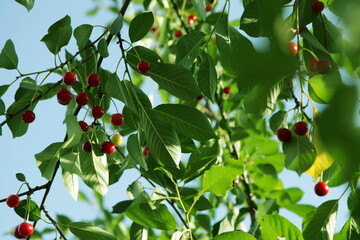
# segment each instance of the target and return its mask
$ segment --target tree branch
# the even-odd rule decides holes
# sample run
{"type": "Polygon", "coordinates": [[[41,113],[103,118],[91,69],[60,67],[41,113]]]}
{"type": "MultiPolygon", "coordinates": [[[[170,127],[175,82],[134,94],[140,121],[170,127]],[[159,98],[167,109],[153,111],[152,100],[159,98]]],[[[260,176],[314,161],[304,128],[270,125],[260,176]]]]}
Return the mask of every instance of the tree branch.
{"type": "MultiPolygon", "coordinates": [[[[46,184],[39,186],[38,186],[34,188],[29,188],[29,190],[18,194],[16,194],[20,197],[26,195],[32,195],[34,192],[47,188],[48,184],[47,182],[46,184]]],[[[0,199],[0,203],[2,202],[6,202],[7,198],[2,198],[4,199],[0,199]]]]}
{"type": "Polygon", "coordinates": [[[175,0],[170,0],[177,15],[181,23],[181,24],[186,32],[187,33],[189,33],[189,29],[187,27],[180,14],[178,10],[178,6],[177,5],[174,1],[175,0]]]}

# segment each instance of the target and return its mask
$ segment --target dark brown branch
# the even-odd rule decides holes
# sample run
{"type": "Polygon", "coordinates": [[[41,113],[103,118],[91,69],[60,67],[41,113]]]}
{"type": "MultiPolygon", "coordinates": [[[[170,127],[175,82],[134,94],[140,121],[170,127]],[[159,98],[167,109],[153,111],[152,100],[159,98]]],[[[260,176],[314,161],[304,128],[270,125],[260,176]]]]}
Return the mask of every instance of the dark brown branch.
{"type": "MultiPolygon", "coordinates": [[[[34,192],[47,188],[48,184],[47,182],[46,184],[39,186],[38,186],[34,188],[29,188],[29,190],[21,193],[17,194],[19,197],[27,195],[32,195],[34,192]]],[[[5,199],[0,199],[0,203],[2,202],[6,202],[7,198],[3,198],[5,199]]]]}
{"type": "Polygon", "coordinates": [[[44,213],[45,215],[50,221],[56,229],[57,231],[60,235],[60,239],[62,239],[67,240],[67,239],[59,227],[57,223],[50,215],[46,209],[44,205],[42,209],[41,209],[44,213]]]}

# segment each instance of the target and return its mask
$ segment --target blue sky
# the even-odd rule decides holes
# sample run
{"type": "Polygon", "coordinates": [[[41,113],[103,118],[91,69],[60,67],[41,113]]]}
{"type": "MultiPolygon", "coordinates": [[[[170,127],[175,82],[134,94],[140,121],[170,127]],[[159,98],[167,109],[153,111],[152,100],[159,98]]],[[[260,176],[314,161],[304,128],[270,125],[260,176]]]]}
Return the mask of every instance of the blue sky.
{"type": "MultiPolygon", "coordinates": [[[[94,17],[86,17],[85,12],[93,7],[93,2],[89,0],[36,1],[33,9],[30,13],[22,6],[12,0],[0,1],[0,49],[9,38],[14,42],[19,61],[19,69],[24,73],[43,70],[53,66],[53,56],[40,40],[47,32],[48,26],[67,15],[71,16],[73,29],[81,24],[104,25],[113,20],[114,15],[102,11],[94,17]]],[[[41,151],[51,143],[62,141],[65,133],[65,127],[62,123],[65,112],[65,107],[57,103],[56,98],[52,98],[37,105],[35,122],[31,124],[26,135],[19,138],[13,139],[9,130],[5,125],[3,129],[3,134],[0,138],[1,161],[0,176],[0,199],[16,192],[20,184],[15,177],[16,172],[21,172],[25,174],[32,187],[44,184],[46,180],[42,178],[33,155],[41,151]]],[[[60,174],[56,178],[48,200],[46,206],[51,215],[62,214],[70,216],[74,221],[91,220],[97,215],[92,207],[81,202],[75,202],[65,190],[60,174]]],[[[313,191],[314,183],[311,177],[305,174],[299,177],[293,172],[286,171],[280,175],[284,182],[285,188],[294,187],[300,187],[304,192],[302,203],[312,204],[316,206],[328,200],[338,198],[345,187],[331,189],[329,194],[322,198],[317,197],[313,191]]],[[[110,187],[105,199],[105,203],[109,208],[119,201],[127,199],[126,190],[128,185],[140,176],[135,172],[127,172],[121,179],[121,183],[110,187]]],[[[0,204],[0,239],[5,240],[14,239],[9,236],[2,236],[21,222],[23,220],[4,204],[0,204]]],[[[17,71],[0,69],[0,85],[8,84],[14,80],[17,75],[17,71]]],[[[2,98],[7,107],[13,102],[13,95],[18,85],[16,83],[2,98]]],[[[103,67],[111,71],[115,69],[118,55],[116,53],[114,58],[109,58],[104,61],[103,67]]],[[[296,215],[286,211],[280,211],[300,228],[301,220],[296,215]]],[[[338,229],[344,221],[346,202],[342,201],[340,205],[338,229]]],[[[230,17],[239,15],[239,8],[236,4],[231,11],[230,17]]],[[[43,194],[42,191],[33,195],[33,200],[39,203],[43,194]]],[[[80,189],[91,195],[91,191],[80,181],[80,189]]],[[[47,81],[54,82],[61,78],[57,75],[52,75],[47,81]]],[[[75,41],[72,39],[68,50],[75,52],[75,41]]],[[[144,92],[149,93],[155,90],[152,84],[144,92]]],[[[47,223],[41,222],[38,227],[48,227],[47,223]]],[[[100,28],[98,32],[94,32],[92,36],[97,36],[102,31],[100,28]]],[[[110,49],[111,52],[118,52],[117,48],[110,49]]]]}

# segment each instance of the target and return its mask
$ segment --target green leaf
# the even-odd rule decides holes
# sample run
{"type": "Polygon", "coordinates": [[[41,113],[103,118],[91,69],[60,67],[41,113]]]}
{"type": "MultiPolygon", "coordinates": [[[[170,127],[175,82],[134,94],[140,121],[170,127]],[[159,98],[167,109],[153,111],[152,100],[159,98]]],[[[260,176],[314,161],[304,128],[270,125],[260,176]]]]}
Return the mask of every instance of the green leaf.
{"type": "Polygon", "coordinates": [[[246,7],[243,12],[240,19],[240,29],[244,30],[249,36],[254,37],[267,36],[266,31],[265,31],[262,17],[267,10],[268,9],[264,9],[263,4],[264,6],[263,1],[259,0],[254,0],[256,1],[251,1],[246,7]]]}
{"type": "Polygon", "coordinates": [[[136,42],[142,39],[149,31],[153,25],[154,19],[153,13],[151,12],[145,12],[138,15],[130,22],[129,29],[129,35],[131,42],[136,42]]]}
{"type": "Polygon", "coordinates": [[[358,108],[355,103],[358,101],[359,97],[356,87],[352,86],[342,86],[337,89],[337,91],[330,102],[330,106],[325,110],[319,118],[318,122],[320,137],[323,144],[324,148],[331,156],[338,165],[346,179],[351,179],[354,173],[359,169],[360,163],[359,161],[354,161],[360,154],[360,129],[356,127],[356,115],[358,117],[358,108]]]}
{"type": "Polygon", "coordinates": [[[78,123],[77,118],[76,116],[72,115],[67,115],[65,119],[65,123],[67,128],[67,139],[63,147],[66,148],[74,146],[78,144],[82,138],[83,134],[84,135],[82,130],[78,123]]]}
{"type": "Polygon", "coordinates": [[[26,182],[26,178],[24,174],[22,173],[16,173],[16,179],[21,182],[26,182]]]}
{"type": "Polygon", "coordinates": [[[285,165],[287,169],[291,170],[296,171],[299,175],[307,170],[311,167],[315,160],[316,156],[316,150],[312,143],[311,143],[307,137],[303,136],[299,136],[293,133],[292,132],[292,137],[290,141],[283,143],[283,150],[286,156],[285,161],[285,165]]]}
{"type": "Polygon", "coordinates": [[[184,179],[186,183],[201,175],[212,166],[215,162],[220,151],[220,147],[218,143],[217,142],[211,147],[201,147],[199,152],[192,153],[188,161],[183,179],[184,179]]]}
{"type": "Polygon", "coordinates": [[[204,114],[195,108],[188,106],[180,104],[163,104],[158,106],[154,109],[157,115],[160,119],[174,127],[177,132],[194,139],[200,141],[205,141],[209,139],[217,137],[214,132],[211,126],[209,121],[204,114]]]}
{"type": "Polygon", "coordinates": [[[142,204],[138,204],[130,206],[125,212],[126,216],[128,217],[133,221],[142,226],[152,228],[166,230],[172,230],[177,229],[177,225],[175,220],[173,216],[169,211],[165,205],[161,204],[154,208],[153,210],[147,202],[142,204]]]}
{"type": "Polygon", "coordinates": [[[229,27],[229,39],[225,39],[217,34],[216,40],[217,44],[220,54],[220,61],[224,69],[230,74],[234,76],[237,76],[241,74],[241,69],[239,66],[246,63],[249,55],[253,54],[254,48],[251,42],[237,31],[235,28],[229,27]]]}
{"type": "Polygon", "coordinates": [[[102,38],[98,43],[98,47],[97,45],[99,53],[103,58],[105,58],[109,56],[108,48],[108,45],[106,41],[106,39],[102,38]]]}
{"type": "Polygon", "coordinates": [[[202,189],[200,193],[211,192],[218,196],[225,196],[226,192],[233,187],[232,182],[235,178],[243,172],[242,166],[242,162],[239,160],[234,160],[230,159],[229,164],[218,166],[212,166],[209,170],[205,172],[202,182],[202,189]]]}
{"type": "Polygon", "coordinates": [[[7,40],[0,54],[0,68],[11,69],[17,69],[18,63],[18,58],[16,53],[14,44],[13,43],[11,39],[7,40]]]}
{"type": "Polygon", "coordinates": [[[255,240],[257,239],[248,233],[241,231],[232,231],[230,232],[226,232],[219,235],[214,238],[213,240],[233,240],[237,239],[246,240],[255,240]]]}
{"type": "Polygon", "coordinates": [[[36,81],[28,77],[27,77],[23,79],[20,84],[20,87],[26,89],[33,90],[37,90],[40,88],[37,85],[36,81]]]}
{"type": "Polygon", "coordinates": [[[309,84],[309,88],[311,87],[312,90],[321,101],[320,103],[329,103],[336,91],[338,87],[340,87],[342,83],[341,82],[340,78],[335,74],[329,74],[323,75],[319,74],[314,76],[308,80],[309,84]]]}
{"type": "Polygon", "coordinates": [[[205,4],[203,0],[191,0],[192,4],[196,9],[200,15],[203,20],[205,20],[206,16],[205,8],[205,4]]]}
{"type": "Polygon", "coordinates": [[[77,44],[80,50],[84,48],[88,43],[89,39],[93,29],[93,26],[88,24],[83,24],[74,29],[74,36],[77,42],[77,44]]]}
{"type": "Polygon", "coordinates": [[[249,94],[245,97],[244,104],[246,111],[250,113],[257,114],[262,116],[266,116],[272,113],[276,106],[276,104],[278,97],[282,90],[282,81],[281,81],[274,85],[275,86],[270,86],[266,84],[260,84],[251,90],[249,94]]]}
{"type": "Polygon", "coordinates": [[[194,62],[195,60],[201,52],[201,46],[203,45],[204,41],[205,34],[199,31],[194,31],[187,34],[181,38],[179,40],[176,47],[176,63],[188,69],[189,69],[194,62]]]}
{"type": "Polygon", "coordinates": [[[74,222],[68,225],[70,230],[74,235],[82,240],[90,239],[103,240],[118,240],[115,236],[108,232],[100,228],[84,222],[74,222]]]}
{"type": "Polygon", "coordinates": [[[198,84],[203,94],[213,102],[214,102],[214,98],[216,89],[217,81],[217,74],[215,66],[210,56],[206,55],[206,56],[199,68],[199,73],[198,71],[197,78],[198,84]]]}
{"type": "Polygon", "coordinates": [[[7,89],[11,86],[9,85],[1,85],[0,88],[0,97],[2,97],[5,92],[6,94],[7,89]]]}
{"type": "Polygon", "coordinates": [[[127,149],[132,158],[146,171],[148,171],[147,163],[146,163],[144,155],[142,154],[142,150],[137,134],[133,134],[129,136],[127,142],[127,149]]]}
{"type": "Polygon", "coordinates": [[[327,50],[319,41],[308,29],[304,29],[301,33],[301,37],[303,37],[306,41],[307,39],[308,44],[314,48],[319,50],[327,55],[329,55],[329,52],[327,50]]]}
{"type": "Polygon", "coordinates": [[[179,141],[176,133],[174,129],[160,121],[153,110],[149,109],[143,108],[141,112],[140,117],[141,123],[144,129],[145,137],[147,143],[149,147],[150,154],[162,162],[165,166],[169,167],[174,166],[178,167],[180,160],[181,150],[179,141]]]}
{"type": "Polygon", "coordinates": [[[304,0],[306,1],[300,0],[296,0],[293,6],[294,6],[292,15],[292,19],[294,20],[293,24],[295,25],[295,18],[297,10],[296,7],[298,4],[299,8],[299,25],[300,29],[310,23],[315,19],[318,14],[312,11],[311,9],[311,5],[313,1],[314,0],[304,0]]]}
{"type": "Polygon", "coordinates": [[[200,91],[192,74],[189,70],[179,65],[169,64],[156,64],[151,66],[151,68],[148,74],[153,80],[159,84],[159,86],[173,95],[183,100],[193,100],[196,96],[200,95],[200,91]]]}
{"type": "Polygon", "coordinates": [[[351,194],[349,195],[347,203],[349,211],[350,211],[351,215],[351,216],[359,225],[360,227],[360,208],[359,204],[360,200],[360,188],[356,188],[355,191],[351,192],[351,194]]]}
{"type": "Polygon", "coordinates": [[[123,17],[121,13],[117,15],[117,17],[113,22],[109,30],[110,30],[110,34],[113,35],[117,35],[120,31],[123,25],[123,17]]]}
{"type": "Polygon", "coordinates": [[[298,204],[289,204],[291,205],[287,205],[285,208],[295,213],[301,217],[305,217],[308,213],[315,210],[315,207],[310,205],[298,204]]]}
{"type": "Polygon", "coordinates": [[[313,212],[308,214],[303,220],[303,236],[305,240],[322,239],[325,233],[328,237],[332,237],[334,233],[335,229],[336,217],[338,205],[338,200],[331,200],[322,204],[313,212]]]}
{"type": "Polygon", "coordinates": [[[62,177],[65,187],[68,192],[74,199],[75,200],[77,200],[79,191],[78,175],[71,173],[63,169],[62,172],[62,177]]]}
{"type": "Polygon", "coordinates": [[[131,206],[134,201],[132,200],[124,200],[126,201],[122,201],[113,206],[112,214],[113,213],[120,213],[118,214],[125,212],[128,207],[131,206]]]}
{"type": "Polygon", "coordinates": [[[142,240],[147,238],[147,229],[146,229],[142,226],[134,222],[131,224],[130,231],[130,240],[142,240]]]}
{"type": "Polygon", "coordinates": [[[320,15],[313,21],[313,29],[314,35],[325,48],[331,53],[341,53],[343,50],[342,44],[343,42],[341,30],[338,29],[332,22],[327,19],[326,15],[320,15]]]}
{"type": "Polygon", "coordinates": [[[128,62],[133,69],[137,71],[137,66],[140,61],[146,61],[150,63],[150,67],[151,66],[158,63],[163,63],[163,61],[157,53],[149,49],[142,46],[137,46],[135,47],[134,47],[128,51],[126,57],[128,62]]]}
{"type": "Polygon", "coordinates": [[[360,239],[360,231],[359,227],[355,221],[353,220],[355,219],[350,218],[344,225],[340,232],[338,233],[334,236],[334,240],[356,240],[360,239]]]}
{"type": "Polygon", "coordinates": [[[42,152],[35,154],[35,157],[37,165],[41,172],[42,176],[49,180],[52,178],[56,164],[59,159],[60,155],[60,150],[63,144],[63,142],[57,142],[51,144],[42,151],[42,152]]]}
{"type": "Polygon", "coordinates": [[[29,215],[29,220],[32,221],[37,221],[41,219],[41,214],[40,210],[38,206],[34,201],[30,200],[29,201],[25,200],[21,200],[18,206],[14,208],[14,210],[17,214],[19,216],[24,219],[29,215]]]}
{"type": "Polygon", "coordinates": [[[94,151],[89,153],[85,153],[80,157],[81,169],[82,174],[80,176],[86,185],[102,195],[106,194],[108,190],[109,173],[107,167],[105,166],[106,162],[106,155],[98,156],[95,155],[94,151]]]}
{"type": "Polygon", "coordinates": [[[281,238],[295,240],[303,240],[302,234],[300,230],[288,220],[285,218],[281,216],[277,215],[265,215],[260,217],[260,221],[262,237],[266,240],[280,239],[281,238]]]}
{"type": "Polygon", "coordinates": [[[6,108],[5,104],[1,98],[0,99],[0,115],[4,115],[5,114],[5,110],[6,108]]]}
{"type": "Polygon", "coordinates": [[[274,133],[276,133],[278,129],[284,127],[286,128],[287,126],[287,112],[285,111],[280,110],[271,116],[269,123],[270,123],[270,127],[274,133]]]}
{"type": "Polygon", "coordinates": [[[34,1],[36,0],[14,0],[17,2],[22,5],[29,11],[33,8],[34,4],[34,1]]]}
{"type": "Polygon", "coordinates": [[[67,14],[65,17],[56,22],[52,25],[50,27],[47,34],[41,39],[46,45],[50,52],[52,52],[55,56],[55,54],[59,53],[62,47],[67,45],[70,40],[72,34],[71,19],[67,14]]]}
{"type": "Polygon", "coordinates": [[[81,174],[80,157],[80,153],[75,151],[72,151],[68,153],[61,156],[60,159],[60,163],[62,168],[67,171],[71,173],[79,175],[81,174]]]}

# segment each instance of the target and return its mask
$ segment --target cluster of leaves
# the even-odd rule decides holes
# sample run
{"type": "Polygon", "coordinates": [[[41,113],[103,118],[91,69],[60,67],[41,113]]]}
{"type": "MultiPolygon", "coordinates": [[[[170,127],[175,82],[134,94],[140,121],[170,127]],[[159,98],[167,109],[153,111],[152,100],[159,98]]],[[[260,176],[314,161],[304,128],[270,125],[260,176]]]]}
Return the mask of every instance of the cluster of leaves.
{"type": "MultiPolygon", "coordinates": [[[[85,24],[72,29],[70,16],[66,16],[50,26],[47,33],[42,39],[51,53],[64,61],[46,71],[23,75],[18,69],[18,60],[13,42],[8,39],[0,55],[0,68],[17,69],[21,81],[15,95],[15,101],[7,108],[0,98],[0,115],[6,116],[0,127],[7,124],[15,138],[25,134],[29,125],[21,121],[21,115],[26,109],[36,111],[36,104],[55,95],[63,82],[46,83],[33,80],[32,74],[39,80],[43,74],[63,74],[67,71],[75,71],[79,80],[70,88],[73,93],[87,92],[90,98],[89,104],[81,108],[72,100],[66,109],[65,120],[67,130],[64,142],[52,143],[34,157],[43,177],[48,180],[50,188],[55,174],[60,168],[66,189],[75,199],[79,196],[78,177],[96,192],[104,217],[93,222],[106,230],[83,222],[71,223],[70,218],[59,215],[56,223],[64,234],[68,230],[81,239],[146,239],[280,239],[358,239],[360,235],[359,182],[360,131],[354,120],[358,96],[356,87],[342,84],[344,74],[352,79],[358,78],[360,63],[358,56],[360,34],[356,27],[360,4],[356,1],[328,0],[324,6],[340,19],[350,39],[345,40],[340,29],[324,14],[311,12],[312,0],[294,1],[242,0],[244,10],[238,21],[229,22],[228,11],[232,6],[230,1],[211,2],[217,11],[205,12],[205,0],[172,0],[168,2],[156,1],[135,1],[134,6],[144,9],[131,18],[121,11],[102,35],[94,40],[92,34],[94,26],[85,24]],[[334,233],[339,198],[325,202],[318,207],[300,204],[303,193],[299,188],[285,189],[278,175],[285,167],[300,174],[307,172],[316,180],[326,181],[332,187],[347,183],[351,192],[348,199],[349,218],[339,234],[334,233]],[[128,169],[137,169],[143,181],[134,181],[128,188],[129,200],[122,200],[114,206],[111,213],[102,206],[101,196],[107,193],[109,185],[121,182],[121,175],[128,169]],[[125,121],[120,127],[111,126],[109,113],[90,124],[88,132],[83,132],[77,122],[81,112],[84,119],[92,119],[89,109],[98,104],[108,113],[112,105],[119,110],[121,105],[125,121]],[[295,135],[281,147],[273,137],[278,128],[292,126],[299,118],[311,125],[310,138],[295,135]],[[125,67],[120,75],[116,66],[112,69],[102,69],[101,62],[112,54],[108,50],[108,44],[118,44],[123,57],[118,61],[125,67]],[[126,147],[118,147],[114,154],[106,155],[100,150],[100,145],[111,136],[110,132],[117,132],[126,137],[126,147]],[[146,80],[158,84],[162,103],[155,106],[141,88],[146,80]],[[325,74],[316,74],[308,69],[312,58],[331,61],[331,71],[325,74]],[[302,231],[278,213],[284,207],[304,218],[302,231]],[[86,77],[95,71],[102,78],[99,88],[87,88],[86,77]],[[73,36],[76,40],[79,51],[74,55],[63,49],[73,36]],[[269,46],[262,50],[256,49],[250,37],[265,40],[269,46]],[[141,60],[150,63],[150,69],[145,75],[138,72],[137,65],[141,60]],[[295,40],[300,50],[296,56],[289,54],[288,43],[295,40]],[[219,207],[226,207],[227,215],[215,223],[219,207]],[[82,152],[82,143],[88,140],[92,142],[92,152],[82,152]],[[186,24],[186,18],[192,14],[198,16],[195,24],[186,24]],[[128,23],[129,40],[123,38],[123,22],[128,23]],[[252,220],[248,231],[242,226],[247,215],[252,220]],[[180,29],[187,33],[179,39],[173,33],[180,29]],[[129,228],[123,223],[125,216],[133,221],[129,228]],[[147,182],[153,187],[151,191],[144,188],[143,182],[147,182]],[[141,153],[146,145],[149,149],[149,157],[141,153]],[[232,93],[224,94],[223,87],[230,87],[232,93]],[[315,106],[328,105],[321,113],[315,106]],[[239,28],[246,33],[241,35],[239,28]]],[[[39,221],[42,208],[31,202],[31,211],[39,221]]],[[[11,84],[0,86],[0,97],[7,91],[11,84]]],[[[18,1],[30,10],[34,2],[18,1]]],[[[125,2],[125,11],[130,1],[125,2]]]]}

